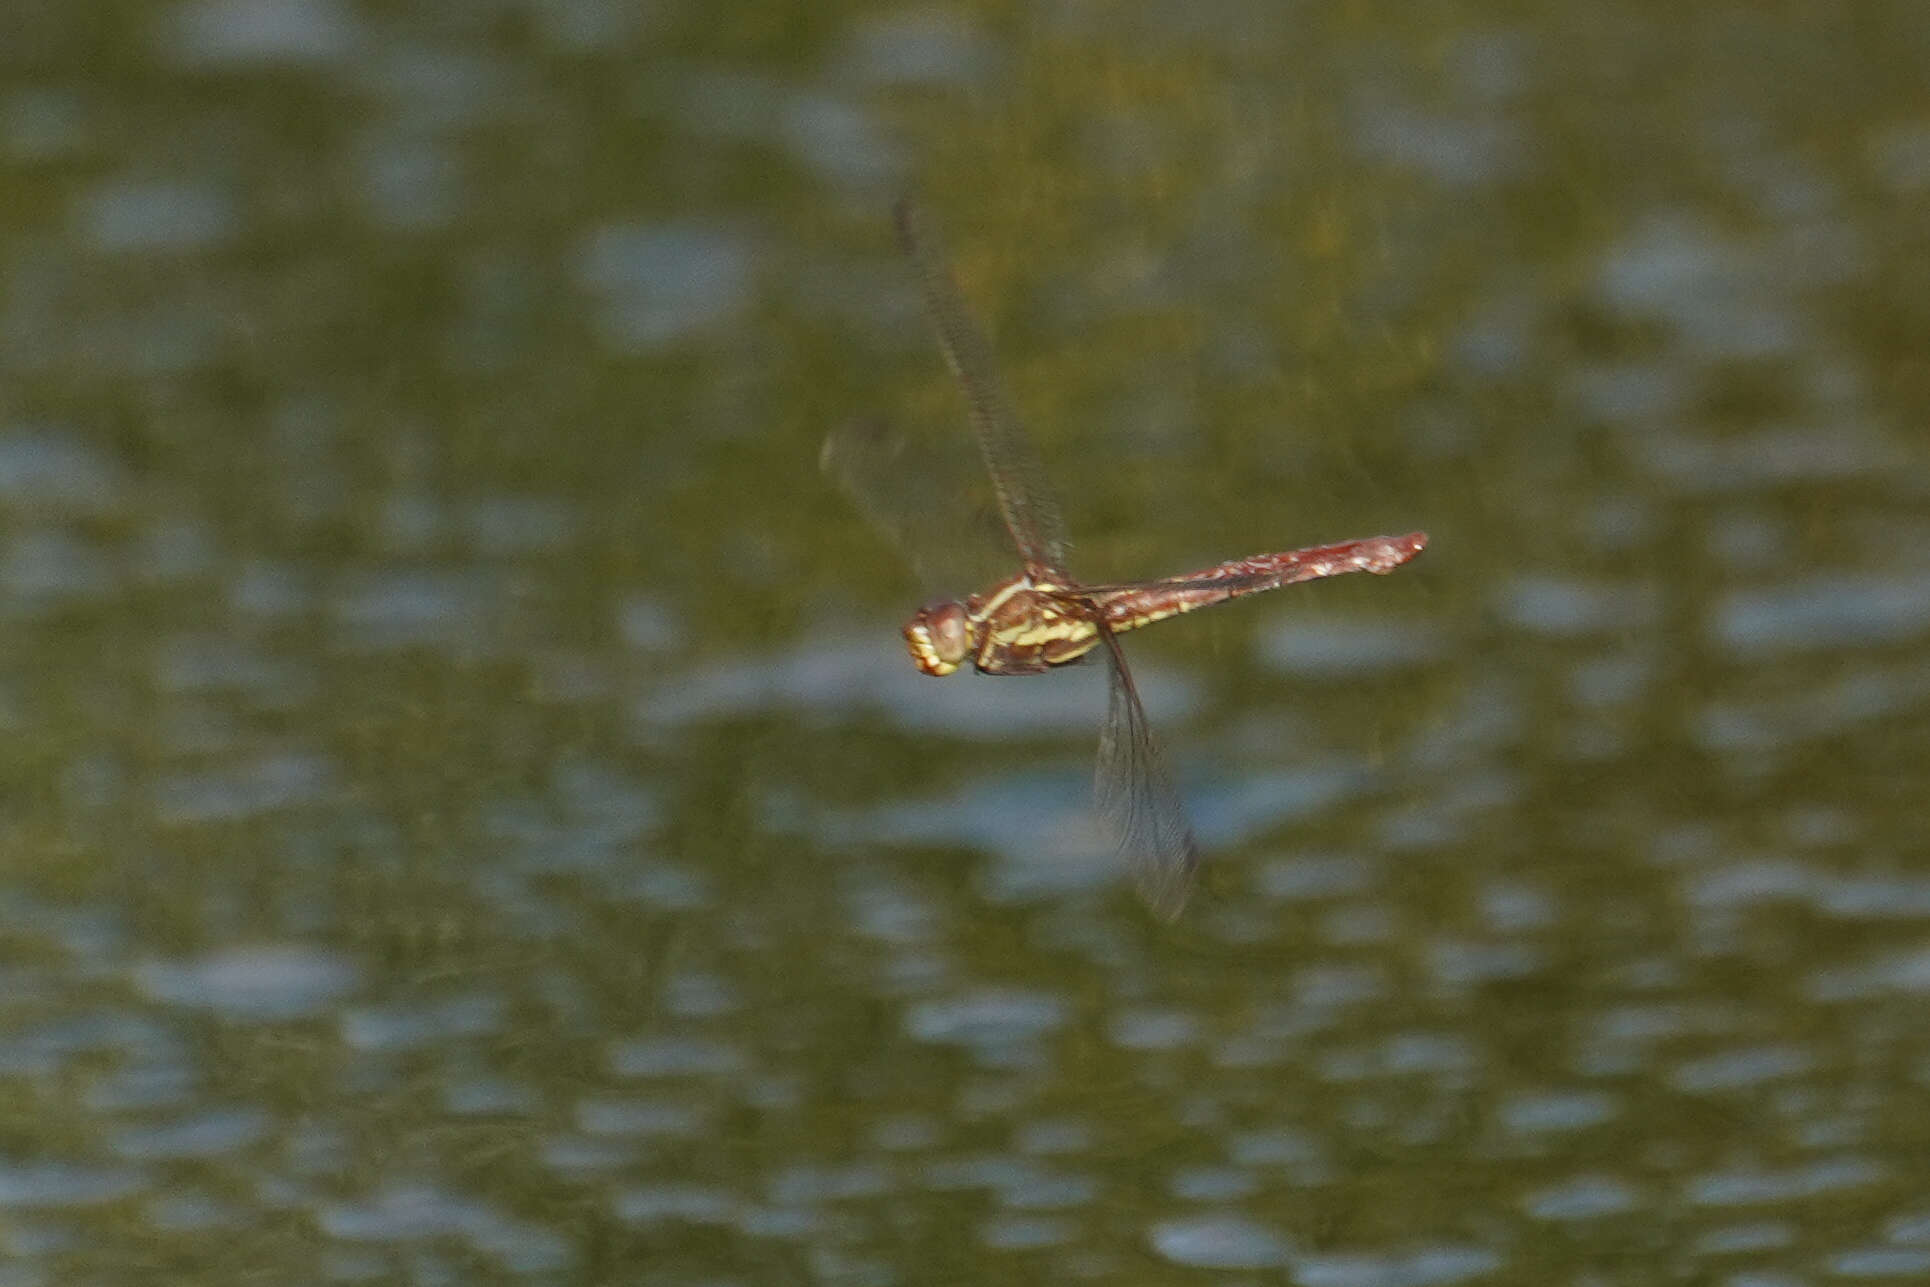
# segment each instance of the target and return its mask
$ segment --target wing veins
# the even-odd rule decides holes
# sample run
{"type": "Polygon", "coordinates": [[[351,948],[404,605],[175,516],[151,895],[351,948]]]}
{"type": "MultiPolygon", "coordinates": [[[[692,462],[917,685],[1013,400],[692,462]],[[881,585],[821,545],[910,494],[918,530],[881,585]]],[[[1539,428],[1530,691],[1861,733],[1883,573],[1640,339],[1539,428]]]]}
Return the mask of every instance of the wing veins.
{"type": "Polygon", "coordinates": [[[966,396],[977,441],[994,486],[1002,516],[1026,564],[1041,570],[1063,566],[1066,542],[1060,513],[1034,445],[1025,433],[997,371],[989,345],[969,313],[950,270],[939,237],[914,201],[905,197],[893,210],[900,242],[919,279],[925,303],[947,363],[966,396]]]}
{"type": "Polygon", "coordinates": [[[1156,914],[1171,921],[1184,906],[1198,862],[1198,847],[1185,816],[1184,807],[1163,760],[1116,634],[1101,622],[1097,629],[1106,649],[1109,666],[1109,704],[1101,734],[1095,777],[1095,804],[1129,861],[1141,894],[1156,914]]]}

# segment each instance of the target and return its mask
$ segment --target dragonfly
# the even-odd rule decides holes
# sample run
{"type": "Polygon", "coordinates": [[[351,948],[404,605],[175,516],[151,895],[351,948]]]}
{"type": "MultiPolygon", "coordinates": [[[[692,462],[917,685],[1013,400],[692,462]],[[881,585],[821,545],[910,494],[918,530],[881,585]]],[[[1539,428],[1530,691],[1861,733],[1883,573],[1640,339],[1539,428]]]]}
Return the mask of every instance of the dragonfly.
{"type": "MultiPolygon", "coordinates": [[[[1199,608],[1293,584],[1355,572],[1388,573],[1417,556],[1429,541],[1425,532],[1364,538],[1232,560],[1207,569],[1159,579],[1102,584],[1081,583],[1067,571],[1065,526],[1037,451],[1022,426],[995,367],[991,348],[966,307],[936,232],[919,206],[907,197],[893,208],[898,241],[917,278],[943,357],[964,396],[979,453],[992,482],[999,515],[1021,561],[1021,571],[979,593],[925,605],[902,628],[915,667],[928,676],[948,676],[967,665],[990,676],[1035,676],[1098,655],[1107,669],[1109,697],[1095,767],[1095,806],[1129,863],[1143,900],[1162,919],[1175,919],[1188,898],[1201,855],[1119,640],[1119,635],[1199,608]]],[[[825,466],[843,474],[846,486],[873,514],[888,508],[893,479],[862,473],[836,438],[826,446],[825,466]]]]}

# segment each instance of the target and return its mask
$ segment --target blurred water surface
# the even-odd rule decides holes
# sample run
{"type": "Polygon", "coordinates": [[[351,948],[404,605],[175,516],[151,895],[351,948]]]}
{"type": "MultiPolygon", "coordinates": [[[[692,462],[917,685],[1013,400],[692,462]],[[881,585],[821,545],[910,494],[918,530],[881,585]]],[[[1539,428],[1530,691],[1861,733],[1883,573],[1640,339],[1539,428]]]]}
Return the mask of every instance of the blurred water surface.
{"type": "Polygon", "coordinates": [[[1930,12],[1919,6],[1456,5],[705,6],[562,0],[459,6],[315,0],[177,0],[149,6],[15,5],[0,45],[0,799],[0,1285],[132,1281],[652,1282],[1288,1281],[1314,1287],[1681,1281],[1752,1287],[1930,1278],[1930,867],[1924,842],[1930,626],[1930,12]],[[1303,587],[1135,634],[1128,646],[1210,856],[1186,918],[1166,927],[1140,909],[1086,810],[1099,677],[925,681],[898,651],[897,622],[929,588],[815,470],[826,433],[870,414],[954,457],[965,423],[889,237],[889,202],[916,187],[942,222],[1066,504],[1087,576],[1159,575],[1258,550],[1425,527],[1434,545],[1399,575],[1303,587]]]}

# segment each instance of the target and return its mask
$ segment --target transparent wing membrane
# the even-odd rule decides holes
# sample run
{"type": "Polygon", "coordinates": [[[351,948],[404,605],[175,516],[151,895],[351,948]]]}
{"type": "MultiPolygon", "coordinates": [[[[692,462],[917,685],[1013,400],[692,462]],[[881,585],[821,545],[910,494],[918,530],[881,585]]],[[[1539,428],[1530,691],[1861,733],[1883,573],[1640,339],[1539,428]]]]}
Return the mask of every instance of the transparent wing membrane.
{"type": "Polygon", "coordinates": [[[1109,709],[1101,732],[1095,776],[1095,805],[1131,864],[1141,894],[1155,913],[1168,920],[1176,917],[1186,901],[1198,862],[1198,848],[1178,793],[1168,773],[1116,635],[1100,627],[1109,674],[1109,709]]]}
{"type": "Polygon", "coordinates": [[[950,597],[1010,573],[1012,555],[1003,524],[979,489],[968,486],[982,468],[962,439],[947,438],[936,444],[922,435],[912,440],[880,418],[862,418],[844,424],[827,436],[820,451],[820,467],[870,523],[909,563],[929,598],[950,597]],[[944,445],[956,441],[956,451],[944,445]]]}
{"type": "Polygon", "coordinates": [[[940,239],[920,209],[908,198],[895,207],[895,220],[902,248],[915,269],[944,355],[969,404],[971,421],[1007,526],[1028,567],[1057,570],[1063,567],[1066,543],[1062,519],[1037,452],[1022,428],[999,376],[987,343],[966,308],[947,263],[940,239]]]}

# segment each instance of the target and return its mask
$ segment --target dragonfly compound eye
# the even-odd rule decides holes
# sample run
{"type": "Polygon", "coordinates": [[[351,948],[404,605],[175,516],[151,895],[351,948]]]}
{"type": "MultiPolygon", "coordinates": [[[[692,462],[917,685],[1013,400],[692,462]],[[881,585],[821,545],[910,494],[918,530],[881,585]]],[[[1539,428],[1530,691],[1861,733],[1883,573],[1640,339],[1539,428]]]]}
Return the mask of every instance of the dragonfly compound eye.
{"type": "Polygon", "coordinates": [[[943,676],[952,673],[965,659],[970,649],[970,633],[965,608],[959,602],[947,602],[922,608],[905,627],[904,633],[910,653],[919,669],[928,675],[943,676]]]}

